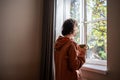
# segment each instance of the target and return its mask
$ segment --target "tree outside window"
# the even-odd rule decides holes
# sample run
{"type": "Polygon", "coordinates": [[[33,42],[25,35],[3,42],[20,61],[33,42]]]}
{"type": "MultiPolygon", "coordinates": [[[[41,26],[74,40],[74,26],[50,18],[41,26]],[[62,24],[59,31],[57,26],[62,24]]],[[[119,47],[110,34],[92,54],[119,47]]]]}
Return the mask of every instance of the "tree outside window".
{"type": "Polygon", "coordinates": [[[83,0],[71,0],[70,9],[70,17],[74,18],[75,19],[78,21],[79,33],[75,38],[76,42],[79,43],[80,43],[81,37],[84,34],[86,33],[87,35],[88,36],[84,35],[86,36],[86,41],[89,47],[89,50],[87,52],[87,58],[92,59],[106,60],[107,58],[107,20],[106,22],[107,16],[107,5],[106,0],[85,0],[87,1],[83,0]],[[81,31],[83,30],[86,29],[86,31],[87,32],[81,31]],[[82,35],[80,34],[82,33],[82,35]]]}

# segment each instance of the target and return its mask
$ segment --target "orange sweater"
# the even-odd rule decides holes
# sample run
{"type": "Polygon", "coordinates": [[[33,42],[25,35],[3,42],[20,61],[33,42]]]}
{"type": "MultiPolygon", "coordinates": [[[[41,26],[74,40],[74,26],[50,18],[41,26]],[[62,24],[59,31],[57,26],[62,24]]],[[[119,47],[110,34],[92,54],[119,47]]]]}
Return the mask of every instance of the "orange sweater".
{"type": "Polygon", "coordinates": [[[84,63],[85,61],[85,52],[86,50],[82,48],[79,47],[74,41],[69,39],[70,38],[60,36],[57,40],[55,44],[54,52],[55,66],[55,80],[81,80],[81,78],[79,74],[77,73],[78,71],[76,70],[79,70],[84,63]]]}

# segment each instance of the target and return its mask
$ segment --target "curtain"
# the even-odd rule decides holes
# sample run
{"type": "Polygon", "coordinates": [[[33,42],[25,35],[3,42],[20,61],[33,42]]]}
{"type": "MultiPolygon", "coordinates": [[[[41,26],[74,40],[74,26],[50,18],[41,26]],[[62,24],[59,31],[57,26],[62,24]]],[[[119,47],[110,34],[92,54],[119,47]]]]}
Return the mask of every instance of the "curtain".
{"type": "Polygon", "coordinates": [[[55,19],[55,0],[43,0],[43,17],[42,32],[42,43],[41,56],[40,71],[40,80],[54,80],[54,60],[53,62],[54,56],[53,57],[54,52],[53,54],[54,50],[54,38],[55,34],[54,36],[55,32],[54,34],[55,30],[54,32],[55,27],[54,29],[55,25],[54,27],[55,19]]]}

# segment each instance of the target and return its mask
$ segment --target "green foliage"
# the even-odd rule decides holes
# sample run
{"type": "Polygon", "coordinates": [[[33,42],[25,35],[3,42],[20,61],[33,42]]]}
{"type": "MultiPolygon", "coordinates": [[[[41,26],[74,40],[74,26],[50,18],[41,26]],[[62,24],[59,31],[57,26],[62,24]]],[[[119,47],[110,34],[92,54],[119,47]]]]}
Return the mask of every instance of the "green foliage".
{"type": "Polygon", "coordinates": [[[107,56],[105,52],[101,50],[101,52],[100,50],[98,55],[104,60],[105,59],[106,61],[107,57],[107,56]]]}
{"type": "MultiPolygon", "coordinates": [[[[103,60],[105,60],[107,57],[107,49],[106,51],[107,43],[107,22],[106,20],[103,20],[99,21],[92,23],[87,24],[87,42],[89,46],[90,50],[92,50],[92,52],[96,54],[103,60]]],[[[87,1],[87,5],[86,8],[88,13],[85,14],[88,14],[87,19],[89,19],[89,17],[91,14],[92,19],[90,20],[94,20],[102,18],[106,18],[107,16],[107,5],[106,0],[85,0],[87,1]],[[90,14],[89,13],[89,12],[93,12],[90,14]]],[[[81,12],[77,11],[80,10],[80,2],[76,0],[72,0],[74,1],[71,4],[70,12],[70,16],[78,21],[79,24],[78,25],[79,29],[80,27],[80,16],[81,12]]],[[[76,42],[78,42],[79,44],[80,40],[80,34],[78,34],[75,38],[76,42]]]]}
{"type": "MultiPolygon", "coordinates": [[[[91,32],[88,36],[88,44],[91,45],[90,43],[91,43],[92,40],[92,43],[95,45],[90,48],[95,48],[94,53],[98,54],[101,58],[101,59],[105,60],[107,56],[106,54],[107,54],[106,50],[107,44],[107,21],[105,20],[100,20],[102,21],[98,21],[94,23],[93,24],[92,22],[90,27],[92,27],[91,32]]],[[[90,2],[91,0],[87,0],[88,2],[88,7],[87,5],[89,12],[91,9],[92,13],[92,19],[95,20],[101,18],[106,18],[107,17],[107,13],[106,0],[92,0],[92,2],[91,4],[90,2]],[[92,4],[93,6],[90,5],[92,4]]]]}

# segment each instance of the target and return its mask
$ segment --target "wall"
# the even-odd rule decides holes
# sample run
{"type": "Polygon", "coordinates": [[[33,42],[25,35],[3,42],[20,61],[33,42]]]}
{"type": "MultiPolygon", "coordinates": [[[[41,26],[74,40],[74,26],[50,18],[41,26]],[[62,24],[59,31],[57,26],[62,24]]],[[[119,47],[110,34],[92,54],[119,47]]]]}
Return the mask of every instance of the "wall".
{"type": "Polygon", "coordinates": [[[108,63],[108,74],[106,75],[98,74],[93,72],[83,71],[84,78],[85,76],[87,80],[120,80],[120,68],[119,70],[120,66],[119,62],[120,60],[120,34],[119,36],[120,32],[119,34],[120,30],[120,6],[119,8],[120,3],[119,5],[120,1],[118,0],[108,0],[108,61],[107,59],[108,63]]]}
{"type": "Polygon", "coordinates": [[[37,0],[1,0],[0,1],[0,80],[39,80],[40,58],[40,47],[42,47],[38,44],[41,44],[41,37],[42,19],[42,0],[38,0],[40,2],[37,2],[37,0]],[[40,6],[37,6],[38,5],[40,6]]]}

